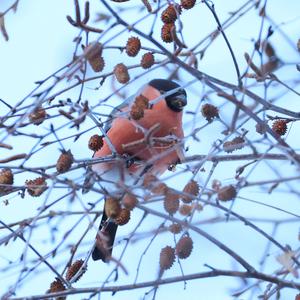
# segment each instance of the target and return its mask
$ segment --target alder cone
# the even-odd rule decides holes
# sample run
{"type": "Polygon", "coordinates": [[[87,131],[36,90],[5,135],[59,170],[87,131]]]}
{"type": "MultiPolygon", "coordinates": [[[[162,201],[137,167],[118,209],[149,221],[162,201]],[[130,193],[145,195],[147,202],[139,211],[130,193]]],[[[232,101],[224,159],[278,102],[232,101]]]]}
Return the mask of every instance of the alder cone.
{"type": "Polygon", "coordinates": [[[189,9],[193,8],[196,2],[196,0],[181,0],[181,6],[185,9],[189,9]]]}
{"type": "Polygon", "coordinates": [[[134,102],[132,106],[130,111],[130,115],[131,119],[136,120],[138,120],[144,117],[144,109],[147,109],[149,104],[149,100],[144,96],[142,95],[140,95],[136,97],[134,102]]]}
{"type": "Polygon", "coordinates": [[[135,99],[135,105],[143,109],[147,109],[149,106],[149,99],[141,94],[142,95],[137,96],[135,99]]]}
{"type": "Polygon", "coordinates": [[[7,168],[0,171],[0,194],[3,193],[10,191],[11,187],[7,186],[1,186],[2,184],[5,185],[12,185],[14,181],[14,176],[11,170],[12,169],[7,168]]]}
{"type": "Polygon", "coordinates": [[[128,56],[132,57],[136,56],[139,52],[141,48],[141,43],[139,38],[137,37],[130,37],[127,42],[126,47],[126,52],[128,56]]]}
{"type": "Polygon", "coordinates": [[[12,171],[10,170],[12,169],[7,168],[0,171],[0,184],[5,184],[9,185],[13,184],[14,180],[12,171]]]}
{"type": "Polygon", "coordinates": [[[98,58],[93,60],[94,61],[89,61],[90,64],[94,72],[99,72],[103,71],[103,70],[105,66],[105,61],[103,57],[101,56],[99,57],[98,58]]]}
{"type": "Polygon", "coordinates": [[[193,243],[192,239],[188,236],[184,236],[177,242],[175,250],[177,256],[181,259],[185,259],[190,256],[191,253],[193,248],[193,243]]]}
{"type": "Polygon", "coordinates": [[[175,249],[170,246],[165,246],[167,247],[162,248],[160,254],[160,260],[159,262],[161,270],[166,270],[171,268],[175,260],[175,249]]]}
{"type": "Polygon", "coordinates": [[[202,112],[203,117],[205,117],[207,121],[211,122],[214,118],[218,118],[219,116],[219,111],[217,107],[213,105],[207,103],[203,105],[201,109],[201,114],[202,112]]]}
{"type": "Polygon", "coordinates": [[[169,231],[174,234],[177,234],[181,232],[182,230],[182,226],[179,224],[175,223],[169,226],[169,231]]]}
{"type": "Polygon", "coordinates": [[[129,73],[128,72],[128,68],[122,63],[118,64],[114,67],[114,74],[118,82],[123,84],[127,83],[130,79],[129,73]]]}
{"type": "Polygon", "coordinates": [[[33,123],[35,125],[40,125],[45,119],[47,115],[45,109],[41,107],[37,107],[32,113],[30,113],[28,117],[31,123],[33,123]]]}
{"type": "Polygon", "coordinates": [[[57,168],[58,173],[64,173],[68,171],[71,167],[74,160],[73,156],[70,150],[66,151],[64,151],[60,156],[57,161],[56,166],[56,170],[57,168]]]}
{"type": "MultiPolygon", "coordinates": [[[[68,269],[66,275],[66,279],[69,281],[75,276],[80,269],[84,263],[84,262],[81,258],[80,260],[76,260],[68,269]]],[[[86,271],[88,269],[84,268],[83,268],[80,274],[76,279],[75,282],[77,282],[82,276],[86,271]]]]}
{"type": "Polygon", "coordinates": [[[126,208],[122,208],[119,213],[117,217],[115,218],[114,222],[118,225],[124,225],[128,223],[130,219],[130,214],[131,216],[130,210],[126,208]]]}
{"type": "Polygon", "coordinates": [[[218,199],[221,201],[227,201],[231,200],[235,198],[237,194],[237,192],[234,186],[230,185],[222,187],[221,187],[218,192],[218,199]]]}
{"type": "Polygon", "coordinates": [[[285,120],[275,120],[272,125],[272,130],[277,133],[277,134],[282,136],[283,135],[287,132],[287,121],[285,120]]]}
{"type": "Polygon", "coordinates": [[[102,44],[101,44],[98,42],[91,42],[84,50],[84,54],[90,65],[95,72],[101,72],[103,69],[105,65],[105,62],[102,56],[102,44]]]}
{"type": "Polygon", "coordinates": [[[182,192],[186,194],[182,196],[182,201],[185,203],[190,203],[199,193],[199,186],[197,182],[193,180],[192,180],[188,183],[187,183],[182,192]]]}
{"type": "Polygon", "coordinates": [[[119,201],[116,199],[110,197],[105,200],[105,212],[108,218],[116,218],[119,214],[121,209],[119,201]]]}
{"type": "Polygon", "coordinates": [[[144,116],[144,109],[141,107],[135,104],[133,104],[130,111],[130,115],[131,119],[135,120],[139,120],[143,118],[144,116]]]}
{"type": "Polygon", "coordinates": [[[178,195],[172,192],[167,192],[164,199],[164,208],[169,214],[173,214],[177,212],[179,207],[179,199],[178,195]]]}
{"type": "Polygon", "coordinates": [[[161,31],[161,36],[162,40],[166,43],[171,43],[173,40],[172,31],[174,27],[175,29],[175,25],[172,23],[167,23],[163,25],[161,31]]]}
{"type": "Polygon", "coordinates": [[[96,134],[92,136],[91,136],[89,140],[88,145],[89,149],[93,151],[97,151],[101,149],[103,145],[103,136],[101,136],[96,134]]]}
{"type": "Polygon", "coordinates": [[[25,184],[27,188],[27,191],[31,196],[36,197],[40,196],[47,188],[47,186],[46,179],[43,177],[39,177],[33,180],[26,180],[25,184]]]}
{"type": "Polygon", "coordinates": [[[140,63],[142,68],[147,69],[148,69],[153,66],[153,65],[155,62],[154,55],[150,52],[148,52],[143,55],[140,63]]]}
{"type": "Polygon", "coordinates": [[[168,5],[168,7],[163,11],[161,15],[161,19],[163,23],[174,23],[176,21],[177,17],[177,13],[175,8],[174,5],[170,4],[172,5],[168,5]]]}
{"type": "MultiPolygon", "coordinates": [[[[58,278],[56,278],[55,281],[53,281],[50,285],[50,289],[46,292],[49,293],[53,293],[60,292],[66,290],[65,286],[64,285],[60,279],[58,278]]],[[[64,300],[67,298],[63,296],[55,298],[57,300],[64,300]]]]}

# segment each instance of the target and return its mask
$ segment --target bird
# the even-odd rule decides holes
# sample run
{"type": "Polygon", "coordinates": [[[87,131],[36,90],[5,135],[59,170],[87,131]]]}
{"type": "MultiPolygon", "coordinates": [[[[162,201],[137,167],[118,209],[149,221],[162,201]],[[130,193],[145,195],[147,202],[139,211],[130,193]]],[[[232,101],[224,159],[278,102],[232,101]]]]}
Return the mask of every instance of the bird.
{"type": "MultiPolygon", "coordinates": [[[[184,160],[184,153],[183,144],[179,142],[174,144],[167,146],[158,142],[150,145],[145,142],[151,130],[151,138],[162,138],[171,137],[181,141],[184,137],[182,122],[183,110],[187,103],[187,93],[179,84],[173,81],[165,79],[153,79],[142,87],[135,95],[130,97],[117,107],[112,110],[104,127],[105,135],[103,146],[99,150],[94,153],[94,158],[99,158],[108,156],[115,152],[119,157],[123,157],[126,163],[124,164],[118,164],[115,162],[105,162],[92,165],[92,171],[97,174],[100,179],[106,178],[111,181],[124,180],[132,175],[138,175],[134,178],[140,178],[146,174],[150,174],[158,176],[165,172],[170,166],[178,163],[184,160]],[[130,112],[134,107],[134,101],[139,95],[148,100],[148,105],[143,111],[142,116],[134,119],[130,116],[130,112]],[[132,147],[125,146],[132,144],[132,147]]],[[[118,225],[108,218],[104,208],[92,255],[93,260],[101,260],[107,263],[111,258],[113,246],[118,225]],[[103,246],[102,239],[106,240],[105,246],[103,246]]]]}

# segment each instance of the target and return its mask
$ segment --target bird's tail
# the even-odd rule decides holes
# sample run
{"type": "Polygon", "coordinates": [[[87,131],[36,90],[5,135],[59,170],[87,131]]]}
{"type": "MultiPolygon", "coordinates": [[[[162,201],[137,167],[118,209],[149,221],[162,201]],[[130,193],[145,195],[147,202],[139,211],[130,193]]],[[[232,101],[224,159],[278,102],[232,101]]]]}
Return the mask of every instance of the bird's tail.
{"type": "Polygon", "coordinates": [[[92,256],[93,260],[101,260],[104,262],[108,262],[110,258],[112,255],[112,251],[115,238],[118,225],[112,222],[107,222],[107,216],[105,212],[104,210],[98,232],[97,233],[96,240],[96,244],[94,249],[92,253],[92,256]]]}

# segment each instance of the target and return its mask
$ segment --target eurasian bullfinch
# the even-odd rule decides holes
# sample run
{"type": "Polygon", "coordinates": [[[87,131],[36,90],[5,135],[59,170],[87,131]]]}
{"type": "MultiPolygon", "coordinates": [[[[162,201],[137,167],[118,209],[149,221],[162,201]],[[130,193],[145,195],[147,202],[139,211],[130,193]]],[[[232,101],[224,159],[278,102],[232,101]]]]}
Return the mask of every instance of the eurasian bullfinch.
{"type": "MultiPolygon", "coordinates": [[[[141,142],[146,138],[149,130],[154,129],[150,138],[161,138],[172,137],[181,140],[184,136],[182,125],[182,111],[187,102],[187,96],[186,91],[173,81],[161,79],[154,79],[142,88],[136,96],[142,95],[149,100],[148,105],[143,112],[143,116],[134,120],[130,115],[135,97],[131,97],[113,110],[104,128],[106,135],[104,142],[103,147],[94,154],[94,158],[104,157],[112,154],[113,150],[121,157],[127,157],[126,162],[131,162],[121,165],[126,168],[126,174],[131,174],[141,177],[146,173],[150,173],[154,175],[159,175],[166,171],[170,165],[178,163],[184,158],[182,144],[180,143],[171,146],[162,146],[162,144],[141,142]],[[132,147],[125,147],[131,143],[132,147]]],[[[96,240],[103,238],[107,239],[105,249],[96,242],[92,255],[93,260],[99,260],[108,261],[112,253],[112,249],[116,233],[117,227],[113,220],[109,220],[104,210],[96,240]]],[[[111,173],[110,180],[118,180],[116,175],[120,170],[120,164],[114,162],[110,163],[101,163],[93,165],[92,170],[98,174],[100,178],[106,178],[105,175],[111,173]]],[[[124,179],[124,175],[120,176],[124,179]]]]}

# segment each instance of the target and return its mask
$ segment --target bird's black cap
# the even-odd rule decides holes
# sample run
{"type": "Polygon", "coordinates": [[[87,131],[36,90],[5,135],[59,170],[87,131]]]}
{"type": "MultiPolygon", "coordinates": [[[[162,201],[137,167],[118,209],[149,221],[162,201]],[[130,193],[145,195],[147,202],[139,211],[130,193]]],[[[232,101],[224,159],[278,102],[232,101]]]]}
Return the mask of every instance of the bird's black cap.
{"type": "MultiPolygon", "coordinates": [[[[183,107],[187,104],[187,95],[185,90],[181,88],[173,93],[166,97],[165,97],[168,107],[174,111],[178,112],[182,111],[183,107]]],[[[148,84],[158,90],[162,94],[163,94],[172,90],[180,88],[180,85],[173,81],[164,79],[155,79],[151,81],[148,84]]]]}

